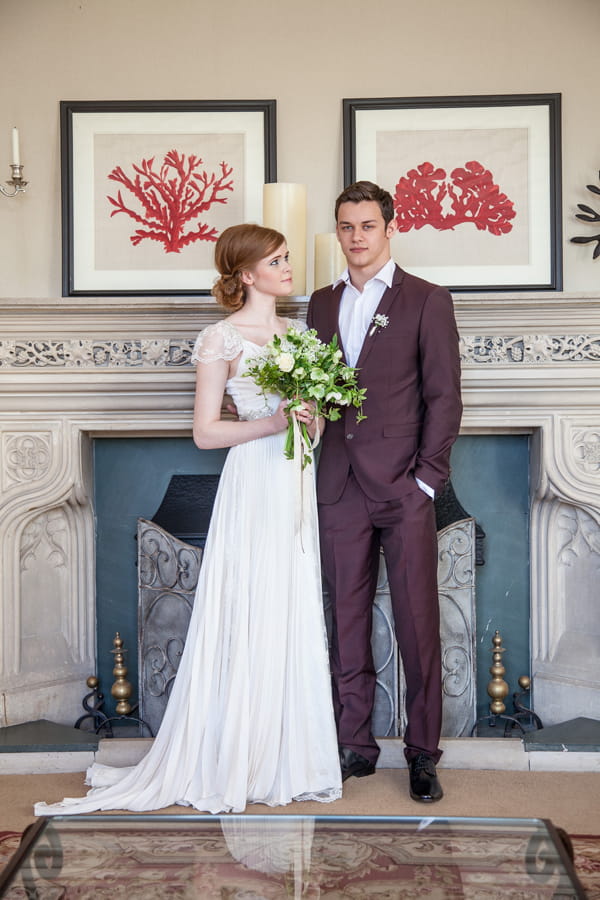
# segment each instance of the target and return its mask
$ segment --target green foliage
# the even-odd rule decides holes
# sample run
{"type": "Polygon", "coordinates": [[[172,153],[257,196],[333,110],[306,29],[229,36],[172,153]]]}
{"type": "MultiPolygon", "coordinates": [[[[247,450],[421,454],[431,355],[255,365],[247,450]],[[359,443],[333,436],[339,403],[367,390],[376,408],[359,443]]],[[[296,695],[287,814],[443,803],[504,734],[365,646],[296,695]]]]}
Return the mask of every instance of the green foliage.
{"type": "MultiPolygon", "coordinates": [[[[288,413],[290,414],[307,402],[314,406],[315,415],[333,421],[341,419],[341,408],[352,406],[357,409],[356,419],[357,423],[366,418],[362,411],[362,405],[366,396],[366,388],[358,387],[358,370],[345,364],[335,335],[328,345],[319,340],[315,329],[300,331],[291,326],[284,336],[275,336],[249,366],[246,375],[252,378],[264,392],[273,392],[289,400],[288,413]]],[[[286,458],[293,458],[293,429],[291,420],[286,445],[286,458]]],[[[311,446],[304,426],[303,435],[306,445],[311,446]]]]}

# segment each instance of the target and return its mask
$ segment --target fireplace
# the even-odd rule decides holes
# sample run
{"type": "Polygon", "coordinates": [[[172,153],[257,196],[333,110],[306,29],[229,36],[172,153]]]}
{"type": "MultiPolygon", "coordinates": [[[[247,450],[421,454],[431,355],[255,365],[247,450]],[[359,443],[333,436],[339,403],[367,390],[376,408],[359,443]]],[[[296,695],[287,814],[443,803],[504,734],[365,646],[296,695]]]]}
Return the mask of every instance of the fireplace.
{"type": "MultiPolygon", "coordinates": [[[[194,597],[218,478],[210,475],[174,475],[152,521],[137,519],[138,594],[137,599],[137,649],[140,716],[155,735],[162,720],[186,640],[190,617],[195,603],[203,604],[205,597],[194,597]]],[[[469,736],[477,718],[475,679],[475,565],[476,557],[477,529],[483,540],[483,532],[461,507],[450,483],[436,502],[438,533],[438,578],[441,622],[443,719],[442,737],[469,736]]],[[[394,634],[394,625],[385,560],[381,554],[374,610],[372,645],[376,682],[372,729],[375,737],[399,737],[406,728],[404,704],[405,682],[402,664],[394,634]]],[[[324,593],[324,609],[328,635],[331,639],[331,609],[328,593],[324,593]]]]}
{"type": "MultiPolygon", "coordinates": [[[[194,377],[188,358],[197,331],[220,315],[214,302],[200,298],[132,298],[6,299],[0,302],[0,550],[2,557],[0,568],[0,726],[44,717],[70,724],[79,716],[87,676],[97,669],[95,551],[92,444],[95,437],[190,438],[194,377]]],[[[600,639],[596,596],[600,549],[600,412],[596,398],[600,372],[600,296],[540,293],[527,295],[476,295],[455,297],[463,360],[463,435],[528,435],[531,446],[529,523],[531,663],[535,707],[547,725],[600,709],[600,676],[596,662],[600,639]]],[[[286,301],[283,314],[304,316],[305,300],[286,301]]]]}
{"type": "MultiPolygon", "coordinates": [[[[210,506],[225,451],[199,452],[190,438],[104,437],[93,439],[94,505],[96,528],[96,612],[98,659],[97,672],[106,695],[112,680],[112,640],[117,629],[129,650],[127,659],[129,680],[137,686],[140,681],[138,663],[138,585],[143,565],[137,565],[141,542],[135,540],[139,517],[151,520],[186,543],[200,544],[208,523],[209,510],[199,513],[203,505],[210,506]]],[[[477,615],[472,637],[478,652],[477,716],[487,714],[491,638],[498,627],[504,637],[507,678],[514,691],[519,676],[529,672],[529,550],[528,511],[529,435],[460,435],[452,453],[452,482],[464,504],[450,490],[436,499],[438,531],[473,514],[479,535],[473,551],[480,565],[455,560],[454,542],[450,540],[441,560],[440,590],[443,604],[450,602],[448,575],[454,579],[454,591],[468,578],[471,583],[477,578],[477,615]]],[[[466,625],[452,642],[453,659],[446,657],[445,685],[448,693],[474,687],[461,675],[473,653],[465,654],[456,644],[468,634],[466,625]]],[[[383,674],[382,693],[395,695],[392,659],[383,674]]],[[[391,633],[389,617],[379,611],[377,621],[384,639],[391,633]]],[[[391,724],[386,712],[384,728],[387,734],[391,724]]],[[[382,664],[390,653],[382,648],[382,664]]],[[[109,696],[105,705],[115,705],[109,696]]],[[[382,696],[382,707],[390,707],[382,696]]],[[[463,720],[460,731],[468,727],[463,720]]]]}

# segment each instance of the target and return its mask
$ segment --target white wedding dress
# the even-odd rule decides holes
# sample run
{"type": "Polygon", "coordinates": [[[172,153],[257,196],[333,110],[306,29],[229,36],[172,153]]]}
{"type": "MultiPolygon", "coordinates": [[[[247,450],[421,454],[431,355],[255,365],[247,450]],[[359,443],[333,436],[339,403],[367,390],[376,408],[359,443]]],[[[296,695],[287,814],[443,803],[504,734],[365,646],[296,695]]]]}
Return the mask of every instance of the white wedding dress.
{"type": "MultiPolygon", "coordinates": [[[[35,806],[36,815],[84,813],[106,809],[152,810],[178,804],[211,813],[243,811],[247,803],[257,802],[275,806],[298,800],[331,801],[341,797],[341,778],[332,706],[321,585],[313,462],[304,469],[283,456],[285,432],[231,447],[223,468],[209,530],[184,652],[163,722],[147,756],[134,767],[119,768],[93,764],[85,780],[92,788],[85,797],[35,806]]],[[[226,385],[241,419],[254,419],[274,413],[281,398],[273,394],[265,397],[245,373],[248,360],[260,353],[260,347],[246,340],[226,320],[207,327],[199,336],[191,359],[202,362],[240,357],[237,372],[226,385]]]]}

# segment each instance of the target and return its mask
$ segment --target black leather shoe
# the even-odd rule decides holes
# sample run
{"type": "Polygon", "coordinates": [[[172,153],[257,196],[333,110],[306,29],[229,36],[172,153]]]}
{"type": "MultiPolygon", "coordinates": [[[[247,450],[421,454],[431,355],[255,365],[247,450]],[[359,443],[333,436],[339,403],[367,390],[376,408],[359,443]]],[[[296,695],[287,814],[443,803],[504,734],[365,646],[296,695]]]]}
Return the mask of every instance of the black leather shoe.
{"type": "Polygon", "coordinates": [[[342,782],[352,776],[359,777],[364,777],[375,773],[375,765],[367,760],[365,757],[348,748],[342,747],[339,751],[342,778],[342,782]]]}
{"type": "Polygon", "coordinates": [[[409,761],[410,795],[413,800],[424,802],[433,802],[441,799],[444,794],[437,776],[435,763],[432,758],[423,753],[421,753],[409,761]]]}

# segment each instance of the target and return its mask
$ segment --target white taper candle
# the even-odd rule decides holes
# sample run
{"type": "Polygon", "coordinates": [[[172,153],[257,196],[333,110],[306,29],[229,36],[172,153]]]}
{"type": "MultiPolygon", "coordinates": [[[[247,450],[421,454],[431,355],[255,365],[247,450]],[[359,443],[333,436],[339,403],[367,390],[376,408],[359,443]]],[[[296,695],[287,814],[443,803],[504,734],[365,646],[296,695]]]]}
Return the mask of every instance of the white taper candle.
{"type": "Polygon", "coordinates": [[[19,139],[19,135],[17,127],[12,127],[12,165],[20,165],[20,156],[19,139]]]}

